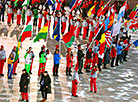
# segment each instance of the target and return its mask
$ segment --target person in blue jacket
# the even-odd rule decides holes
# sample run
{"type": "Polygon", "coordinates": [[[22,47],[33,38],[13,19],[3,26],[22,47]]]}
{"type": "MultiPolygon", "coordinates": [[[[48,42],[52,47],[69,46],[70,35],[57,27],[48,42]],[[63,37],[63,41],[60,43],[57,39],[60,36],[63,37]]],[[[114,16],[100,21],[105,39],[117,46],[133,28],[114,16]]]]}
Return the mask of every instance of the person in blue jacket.
{"type": "Polygon", "coordinates": [[[53,72],[53,76],[58,76],[58,70],[60,62],[61,56],[60,58],[59,50],[57,49],[54,54],[54,65],[53,72]]]}
{"type": "Polygon", "coordinates": [[[121,63],[121,56],[123,47],[122,46],[120,42],[119,43],[116,47],[117,49],[117,53],[116,64],[114,65],[119,66],[118,61],[120,60],[121,63]]]}

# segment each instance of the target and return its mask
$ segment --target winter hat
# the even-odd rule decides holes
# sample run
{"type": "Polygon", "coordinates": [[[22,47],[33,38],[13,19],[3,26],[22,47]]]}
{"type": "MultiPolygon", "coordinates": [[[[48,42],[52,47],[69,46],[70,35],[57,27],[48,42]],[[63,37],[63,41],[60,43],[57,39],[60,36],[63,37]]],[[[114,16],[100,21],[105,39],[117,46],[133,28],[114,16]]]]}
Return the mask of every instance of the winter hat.
{"type": "Polygon", "coordinates": [[[46,71],[44,71],[44,73],[49,73],[46,71]]]}
{"type": "Polygon", "coordinates": [[[24,71],[26,71],[26,69],[21,70],[24,71]]]}
{"type": "Polygon", "coordinates": [[[81,45],[79,43],[78,48],[79,49],[81,49],[81,45]]]}
{"type": "Polygon", "coordinates": [[[69,53],[71,50],[71,48],[68,48],[69,53]]]}
{"type": "Polygon", "coordinates": [[[17,46],[14,46],[14,50],[16,47],[17,46]]]}
{"type": "Polygon", "coordinates": [[[59,48],[59,45],[56,45],[56,49],[59,48]]]}
{"type": "Polygon", "coordinates": [[[45,45],[41,46],[44,48],[45,48],[45,45]]]}
{"type": "Polygon", "coordinates": [[[3,47],[5,46],[1,45],[1,49],[5,48],[3,47]]]}

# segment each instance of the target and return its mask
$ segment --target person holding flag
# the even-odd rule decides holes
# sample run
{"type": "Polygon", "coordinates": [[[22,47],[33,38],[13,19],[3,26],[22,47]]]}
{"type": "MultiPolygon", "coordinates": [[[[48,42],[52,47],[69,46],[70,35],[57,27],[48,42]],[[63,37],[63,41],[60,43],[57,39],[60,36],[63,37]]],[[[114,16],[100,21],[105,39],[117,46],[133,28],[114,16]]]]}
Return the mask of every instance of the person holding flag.
{"type": "Polygon", "coordinates": [[[12,76],[13,66],[14,59],[13,56],[12,52],[9,56],[8,61],[8,79],[12,79],[12,76]]]}
{"type": "Polygon", "coordinates": [[[19,62],[19,57],[16,61],[15,59],[16,55],[16,47],[15,45],[11,53],[13,54],[14,61],[13,66],[13,74],[16,75],[17,75],[16,71],[17,65],[19,62]]]}
{"type": "Polygon", "coordinates": [[[1,45],[0,52],[0,75],[3,76],[4,76],[3,71],[4,64],[6,61],[6,50],[5,52],[4,47],[5,46],[1,45]]]}

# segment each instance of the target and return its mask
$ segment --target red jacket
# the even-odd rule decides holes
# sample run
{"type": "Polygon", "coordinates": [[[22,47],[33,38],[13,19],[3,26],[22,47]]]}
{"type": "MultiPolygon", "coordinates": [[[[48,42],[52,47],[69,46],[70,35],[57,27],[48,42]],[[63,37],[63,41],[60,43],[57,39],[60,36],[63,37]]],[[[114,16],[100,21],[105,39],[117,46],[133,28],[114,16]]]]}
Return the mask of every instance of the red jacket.
{"type": "Polygon", "coordinates": [[[116,50],[117,49],[113,48],[111,50],[110,56],[114,58],[116,57],[116,50]]]}
{"type": "Polygon", "coordinates": [[[73,56],[72,56],[68,54],[67,53],[66,59],[67,63],[67,67],[73,67],[73,56]]]}

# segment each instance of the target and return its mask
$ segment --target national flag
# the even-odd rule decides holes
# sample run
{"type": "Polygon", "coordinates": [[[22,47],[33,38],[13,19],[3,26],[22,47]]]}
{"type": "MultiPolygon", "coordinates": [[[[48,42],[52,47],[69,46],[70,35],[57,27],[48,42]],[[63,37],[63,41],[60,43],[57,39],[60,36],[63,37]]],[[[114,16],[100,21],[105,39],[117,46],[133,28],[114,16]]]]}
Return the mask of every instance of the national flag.
{"type": "Polygon", "coordinates": [[[117,2],[116,2],[112,5],[111,10],[112,13],[117,11],[116,6],[117,6],[117,2]]]}
{"type": "Polygon", "coordinates": [[[129,26],[129,30],[130,29],[134,32],[138,30],[138,22],[134,22],[136,23],[133,23],[129,26]]]}
{"type": "Polygon", "coordinates": [[[99,2],[95,2],[94,4],[89,10],[87,15],[90,16],[91,16],[91,15],[96,13],[95,10],[95,8],[98,3],[99,2]]]}
{"type": "Polygon", "coordinates": [[[96,36],[99,30],[99,23],[98,21],[94,31],[94,33],[96,36]]]}
{"type": "Polygon", "coordinates": [[[73,7],[78,0],[72,0],[72,1],[69,5],[70,9],[73,7]]]}
{"type": "Polygon", "coordinates": [[[112,42],[111,31],[109,30],[108,29],[105,33],[105,41],[108,48],[110,48],[112,42]]]}
{"type": "Polygon", "coordinates": [[[118,19],[117,19],[119,22],[120,18],[122,18],[124,16],[127,3],[127,2],[126,0],[120,9],[118,16],[118,19]]]}
{"type": "Polygon", "coordinates": [[[26,26],[22,33],[21,38],[21,42],[23,42],[26,38],[31,37],[32,37],[33,33],[33,24],[32,19],[26,26]]]}
{"type": "Polygon", "coordinates": [[[29,5],[29,0],[25,0],[22,5],[22,7],[25,6],[29,5]]]}
{"type": "Polygon", "coordinates": [[[116,36],[118,33],[119,35],[120,29],[121,24],[119,23],[117,23],[113,25],[113,31],[112,36],[116,36]]]}
{"type": "Polygon", "coordinates": [[[19,52],[21,45],[21,35],[17,45],[15,53],[16,53],[16,55],[14,59],[14,63],[15,62],[18,60],[19,56],[19,52]]]}
{"type": "Polygon", "coordinates": [[[48,30],[48,21],[41,29],[37,35],[34,40],[34,43],[42,39],[46,39],[47,38],[48,30]]]}
{"type": "Polygon", "coordinates": [[[138,39],[133,42],[134,46],[138,49],[138,39]]]}
{"type": "Polygon", "coordinates": [[[57,24],[55,28],[54,27],[54,31],[52,37],[53,39],[59,41],[60,39],[60,35],[61,23],[60,25],[61,21],[60,19],[59,19],[57,24]]]}
{"type": "Polygon", "coordinates": [[[17,6],[18,0],[15,0],[14,2],[15,8],[17,6]]]}
{"type": "Polygon", "coordinates": [[[133,19],[136,15],[138,12],[138,3],[133,10],[131,12],[129,16],[130,19],[133,19]]]}
{"type": "Polygon", "coordinates": [[[108,6],[111,0],[109,0],[106,5],[102,6],[97,12],[97,15],[98,17],[105,14],[105,13],[108,9],[108,6]]]}
{"type": "Polygon", "coordinates": [[[113,25],[115,16],[115,12],[113,13],[105,20],[103,24],[104,26],[104,31],[105,31],[111,27],[113,25]]]}
{"type": "Polygon", "coordinates": [[[96,36],[95,35],[95,40],[97,40],[101,43],[105,42],[105,35],[103,25],[99,30],[96,36]]]}
{"type": "Polygon", "coordinates": [[[111,12],[111,7],[109,7],[106,17],[108,18],[110,16],[111,12]]]}
{"type": "Polygon", "coordinates": [[[63,36],[63,40],[65,43],[65,44],[68,48],[72,46],[72,44],[75,40],[75,33],[74,35],[76,27],[72,27],[69,32],[68,32],[63,36]]]}
{"type": "Polygon", "coordinates": [[[57,2],[54,0],[49,0],[47,1],[48,5],[56,4],[55,3],[57,2]]]}

